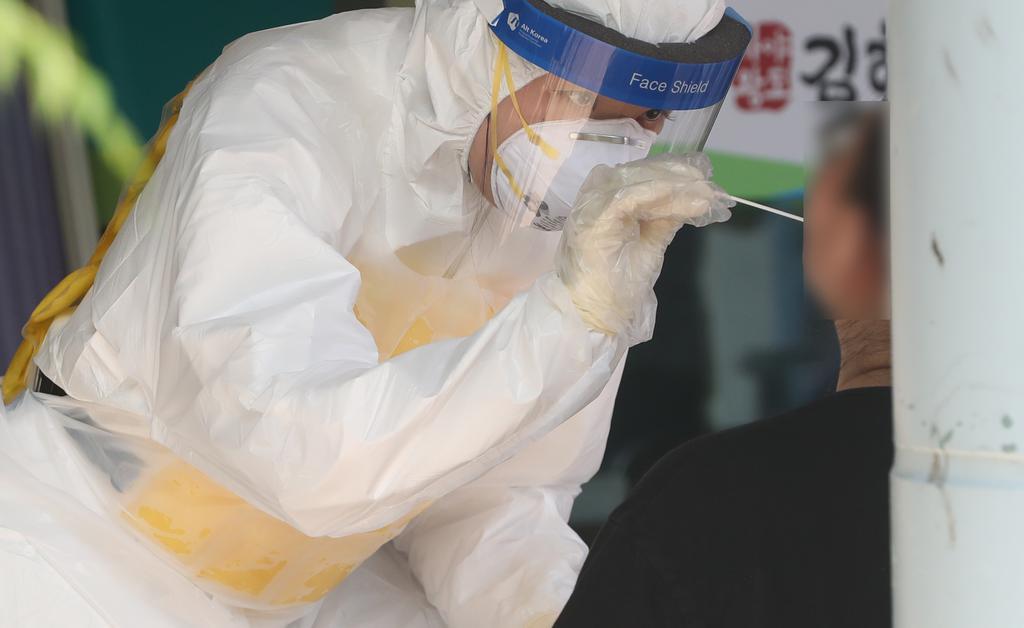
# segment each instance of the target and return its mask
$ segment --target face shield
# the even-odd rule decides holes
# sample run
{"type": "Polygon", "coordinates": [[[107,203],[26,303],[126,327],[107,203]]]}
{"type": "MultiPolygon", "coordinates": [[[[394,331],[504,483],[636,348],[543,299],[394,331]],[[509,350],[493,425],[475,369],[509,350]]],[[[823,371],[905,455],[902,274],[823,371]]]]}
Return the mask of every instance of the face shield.
{"type": "Polygon", "coordinates": [[[561,230],[587,177],[596,165],[618,165],[660,152],[689,152],[702,150],[751,38],[750,26],[730,8],[716,28],[694,43],[655,45],[632,39],[589,20],[547,5],[541,0],[506,0],[503,11],[489,24],[498,46],[491,88],[491,111],[483,126],[485,158],[482,170],[484,194],[501,210],[501,229],[507,233],[526,227],[550,231],[561,230]],[[511,64],[524,62],[536,66],[538,77],[524,85],[515,85],[511,64]]]}

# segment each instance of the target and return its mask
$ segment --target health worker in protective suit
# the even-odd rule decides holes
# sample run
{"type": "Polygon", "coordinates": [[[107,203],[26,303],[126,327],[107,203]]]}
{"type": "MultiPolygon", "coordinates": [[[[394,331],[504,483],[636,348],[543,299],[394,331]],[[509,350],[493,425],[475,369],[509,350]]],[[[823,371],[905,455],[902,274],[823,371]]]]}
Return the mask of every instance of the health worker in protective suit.
{"type": "Polygon", "coordinates": [[[728,218],[728,202],[699,153],[750,38],[749,26],[715,0],[434,0],[413,8],[359,12],[249,35],[234,43],[173,102],[140,179],[131,186],[89,266],[75,272],[40,304],[25,329],[26,340],[2,383],[8,405],[0,426],[0,591],[18,602],[0,605],[4,625],[37,621],[104,626],[550,626],[569,595],[587,549],[566,525],[573,498],[600,463],[625,351],[651,336],[655,306],[653,289],[666,247],[682,224],[700,226],[728,218]]]}

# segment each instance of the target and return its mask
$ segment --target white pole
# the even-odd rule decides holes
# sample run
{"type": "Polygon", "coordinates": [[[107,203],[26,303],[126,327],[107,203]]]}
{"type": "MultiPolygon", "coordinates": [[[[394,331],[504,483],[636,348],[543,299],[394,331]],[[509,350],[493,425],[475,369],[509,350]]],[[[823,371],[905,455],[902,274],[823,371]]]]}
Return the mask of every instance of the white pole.
{"type": "Polygon", "coordinates": [[[1024,54],[1024,0],[893,0],[889,27],[892,154],[892,215],[896,462],[891,477],[894,607],[896,628],[1024,628],[1024,255],[1024,204],[1015,198],[1024,183],[1024,54]]]}

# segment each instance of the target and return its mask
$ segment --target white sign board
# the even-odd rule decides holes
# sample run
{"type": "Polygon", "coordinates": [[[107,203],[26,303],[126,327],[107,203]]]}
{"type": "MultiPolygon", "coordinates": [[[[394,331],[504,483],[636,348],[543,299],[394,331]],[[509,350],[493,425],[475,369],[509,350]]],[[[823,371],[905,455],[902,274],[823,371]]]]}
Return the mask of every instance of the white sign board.
{"type": "Polygon", "coordinates": [[[802,164],[806,148],[811,144],[814,128],[805,115],[803,103],[822,100],[882,100],[887,86],[885,27],[887,0],[732,0],[730,4],[753,26],[754,34],[746,57],[715,126],[708,145],[709,150],[802,164]]]}

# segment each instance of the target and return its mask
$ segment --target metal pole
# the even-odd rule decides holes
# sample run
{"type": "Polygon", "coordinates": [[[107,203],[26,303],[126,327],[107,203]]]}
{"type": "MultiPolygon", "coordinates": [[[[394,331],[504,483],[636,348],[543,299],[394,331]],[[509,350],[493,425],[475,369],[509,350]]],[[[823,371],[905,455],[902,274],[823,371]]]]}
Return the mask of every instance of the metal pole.
{"type": "Polygon", "coordinates": [[[1024,3],[1019,0],[893,0],[889,33],[891,80],[893,301],[896,459],[891,479],[894,609],[896,628],[1007,628],[1024,626],[1024,247],[1024,205],[1014,197],[1024,181],[1024,113],[1024,39],[1017,33],[1024,24],[1024,3]]]}

